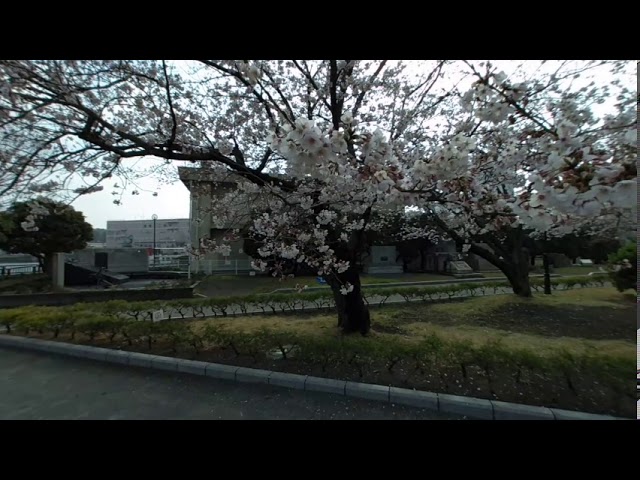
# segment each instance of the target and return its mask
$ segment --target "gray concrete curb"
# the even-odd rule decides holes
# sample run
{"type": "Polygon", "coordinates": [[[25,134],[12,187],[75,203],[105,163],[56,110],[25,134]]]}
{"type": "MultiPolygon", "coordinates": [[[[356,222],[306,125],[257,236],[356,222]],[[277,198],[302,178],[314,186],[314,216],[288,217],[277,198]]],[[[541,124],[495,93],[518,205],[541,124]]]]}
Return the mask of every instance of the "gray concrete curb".
{"type": "Polygon", "coordinates": [[[4,334],[0,334],[0,347],[5,347],[31,350],[139,367],[204,376],[231,381],[268,384],[288,388],[329,393],[421,408],[445,413],[465,416],[471,419],[498,420],[626,420],[617,417],[511,403],[468,397],[412,390],[394,387],[361,383],[233,366],[96,347],[30,338],[4,334]]]}

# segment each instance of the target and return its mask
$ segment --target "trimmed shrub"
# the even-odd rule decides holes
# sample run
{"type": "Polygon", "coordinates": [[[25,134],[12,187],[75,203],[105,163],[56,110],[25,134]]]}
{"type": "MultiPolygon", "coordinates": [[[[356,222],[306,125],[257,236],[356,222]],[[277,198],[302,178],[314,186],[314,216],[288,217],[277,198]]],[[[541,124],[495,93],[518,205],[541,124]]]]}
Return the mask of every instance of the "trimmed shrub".
{"type": "Polygon", "coordinates": [[[637,290],[637,244],[633,242],[632,241],[620,248],[616,253],[610,255],[608,261],[609,265],[610,277],[616,288],[621,292],[630,289],[637,290]]]}

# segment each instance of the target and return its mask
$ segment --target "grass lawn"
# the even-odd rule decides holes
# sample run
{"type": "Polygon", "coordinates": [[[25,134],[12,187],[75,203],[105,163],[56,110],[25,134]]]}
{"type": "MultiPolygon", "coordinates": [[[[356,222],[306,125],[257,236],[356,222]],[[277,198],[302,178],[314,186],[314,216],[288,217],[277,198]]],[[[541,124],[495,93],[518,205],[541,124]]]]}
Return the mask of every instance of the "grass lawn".
{"type": "MultiPolygon", "coordinates": [[[[207,277],[199,283],[195,291],[208,297],[212,297],[268,293],[278,289],[294,288],[298,284],[305,284],[311,287],[329,287],[318,284],[315,277],[310,276],[281,279],[263,275],[250,276],[246,275],[235,276],[231,275],[213,275],[207,277]]],[[[391,274],[382,276],[362,275],[361,280],[364,285],[370,285],[401,282],[414,282],[452,280],[452,276],[428,273],[408,273],[404,274],[391,274]]],[[[588,274],[593,271],[598,271],[598,267],[567,267],[556,269],[553,273],[567,276],[588,274]]],[[[504,278],[503,274],[499,271],[491,272],[482,272],[486,279],[504,278]]]]}
{"type": "MultiPolygon", "coordinates": [[[[329,288],[328,286],[319,284],[314,277],[308,276],[282,279],[261,275],[252,276],[244,275],[240,276],[226,275],[213,275],[207,277],[198,284],[196,292],[209,297],[256,294],[263,293],[269,293],[279,289],[293,288],[298,284],[307,285],[313,287],[329,288]]],[[[362,275],[361,282],[365,285],[373,285],[389,283],[447,280],[452,280],[451,276],[432,274],[402,274],[385,277],[362,275]]]]}
{"type": "Polygon", "coordinates": [[[604,268],[604,266],[598,265],[591,266],[579,266],[563,267],[554,269],[553,273],[556,273],[562,275],[569,276],[582,275],[586,275],[592,272],[599,272],[600,268],[604,268]]]}
{"type": "MultiPolygon", "coordinates": [[[[608,350],[613,344],[627,354],[635,348],[634,327],[636,323],[636,296],[630,293],[620,293],[612,288],[584,288],[576,290],[556,291],[550,296],[539,294],[534,297],[526,299],[508,295],[470,298],[466,300],[442,303],[413,304],[409,306],[399,306],[391,305],[372,309],[372,339],[390,336],[399,336],[408,341],[420,341],[434,332],[449,338],[467,340],[480,344],[500,339],[508,344],[532,346],[536,348],[546,345],[564,345],[581,351],[586,345],[603,346],[608,350]]],[[[212,322],[235,331],[249,333],[263,327],[312,335],[334,336],[339,335],[335,328],[336,318],[334,314],[318,314],[308,313],[299,315],[235,317],[231,319],[214,319],[197,322],[201,325],[212,322]]]]}

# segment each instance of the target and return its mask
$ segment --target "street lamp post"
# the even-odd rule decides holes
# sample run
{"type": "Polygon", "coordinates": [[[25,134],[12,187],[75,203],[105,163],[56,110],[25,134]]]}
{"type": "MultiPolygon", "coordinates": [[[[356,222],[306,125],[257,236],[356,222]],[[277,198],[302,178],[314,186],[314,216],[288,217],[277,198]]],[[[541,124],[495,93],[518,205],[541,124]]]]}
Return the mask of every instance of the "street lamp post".
{"type": "Polygon", "coordinates": [[[549,262],[549,258],[547,252],[547,233],[545,232],[544,234],[545,250],[543,254],[544,283],[544,294],[551,295],[550,267],[549,262]]]}
{"type": "Polygon", "coordinates": [[[158,217],[155,213],[152,215],[153,227],[153,262],[154,268],[156,265],[156,221],[158,217]]]}

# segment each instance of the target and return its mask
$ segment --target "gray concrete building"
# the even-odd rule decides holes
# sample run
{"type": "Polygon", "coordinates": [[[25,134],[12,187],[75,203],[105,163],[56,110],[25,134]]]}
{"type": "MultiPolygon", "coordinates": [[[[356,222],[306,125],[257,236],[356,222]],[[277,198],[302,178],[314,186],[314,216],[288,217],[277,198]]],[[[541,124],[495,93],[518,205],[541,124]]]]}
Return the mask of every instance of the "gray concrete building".
{"type": "Polygon", "coordinates": [[[146,249],[140,248],[124,248],[118,249],[101,248],[78,250],[65,255],[65,261],[82,267],[95,268],[101,267],[114,273],[128,274],[133,273],[143,273],[149,271],[149,258],[146,249]]]}
{"type": "Polygon", "coordinates": [[[189,235],[191,244],[197,247],[202,239],[212,239],[230,245],[231,251],[229,255],[225,256],[215,253],[207,253],[199,258],[193,258],[191,262],[191,273],[203,272],[207,274],[224,272],[235,273],[254,271],[251,267],[252,258],[243,252],[243,239],[229,240],[230,231],[235,228],[240,228],[250,221],[250,216],[224,225],[214,225],[212,221],[211,206],[217,197],[224,195],[228,191],[236,188],[236,184],[231,177],[227,182],[214,181],[214,177],[204,169],[185,167],[179,167],[178,170],[180,179],[190,191],[190,204],[189,235]]]}
{"type": "Polygon", "coordinates": [[[150,218],[145,220],[121,220],[107,221],[106,248],[152,248],[154,244],[154,229],[155,231],[155,242],[156,248],[180,248],[189,246],[190,242],[189,227],[189,219],[159,219],[154,220],[150,218]]]}

